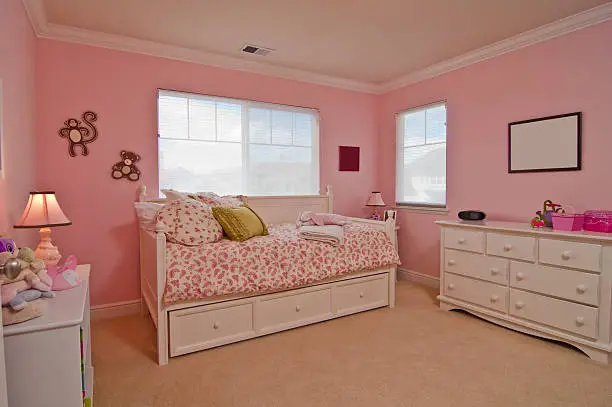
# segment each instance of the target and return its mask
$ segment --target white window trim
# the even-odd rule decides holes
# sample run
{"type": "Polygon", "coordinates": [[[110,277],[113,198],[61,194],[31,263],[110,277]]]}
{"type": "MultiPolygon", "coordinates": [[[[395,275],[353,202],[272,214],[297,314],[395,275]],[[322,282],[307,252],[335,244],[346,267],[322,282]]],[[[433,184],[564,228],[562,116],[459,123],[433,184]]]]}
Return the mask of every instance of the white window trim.
{"type": "MultiPolygon", "coordinates": [[[[446,106],[446,116],[448,124],[448,106],[446,99],[403,110],[395,114],[396,124],[396,163],[395,204],[397,209],[405,209],[412,212],[421,213],[448,213],[448,197],[446,194],[445,204],[441,205],[398,201],[398,185],[403,185],[403,177],[404,169],[403,165],[404,159],[403,155],[404,145],[404,138],[402,126],[403,122],[402,117],[405,113],[417,112],[440,106],[446,106]]],[[[448,168],[446,168],[445,177],[448,181],[448,168]]],[[[447,137],[448,135],[448,125],[447,126],[447,137]]]]}
{"type": "MultiPolygon", "coordinates": [[[[239,104],[242,106],[242,123],[244,130],[240,143],[246,158],[244,164],[248,164],[248,156],[244,150],[248,148],[249,132],[248,119],[247,112],[248,108],[258,108],[308,114],[314,116],[312,132],[313,133],[311,149],[312,159],[314,170],[313,174],[316,181],[315,190],[317,192],[310,194],[301,194],[298,196],[317,196],[321,195],[320,163],[320,130],[319,126],[320,118],[319,109],[287,105],[254,101],[243,99],[230,98],[164,89],[159,88],[157,91],[157,110],[159,107],[159,95],[179,97],[226,103],[239,104]]],[[[246,175],[246,166],[243,166],[243,179],[246,175]]],[[[157,124],[158,134],[159,141],[159,120],[157,124]]],[[[159,143],[157,147],[158,153],[158,159],[159,161],[159,143]]],[[[282,195],[292,197],[298,195],[282,195]]],[[[159,110],[156,117],[159,119],[159,110]]],[[[159,176],[159,165],[158,167],[158,178],[159,176]]]]}

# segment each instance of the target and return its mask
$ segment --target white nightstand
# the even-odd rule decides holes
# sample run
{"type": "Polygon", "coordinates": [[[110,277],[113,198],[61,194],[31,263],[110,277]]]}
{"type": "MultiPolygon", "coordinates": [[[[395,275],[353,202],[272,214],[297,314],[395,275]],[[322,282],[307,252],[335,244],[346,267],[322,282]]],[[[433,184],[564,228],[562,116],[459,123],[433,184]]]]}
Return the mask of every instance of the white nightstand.
{"type": "Polygon", "coordinates": [[[69,290],[56,292],[56,298],[46,300],[46,311],[42,316],[26,322],[5,327],[4,334],[8,399],[10,407],[31,407],[40,406],[83,407],[83,397],[81,361],[83,364],[85,397],[93,397],[93,369],[91,359],[89,296],[88,282],[91,265],[79,265],[76,270],[83,282],[80,286],[69,290]]]}

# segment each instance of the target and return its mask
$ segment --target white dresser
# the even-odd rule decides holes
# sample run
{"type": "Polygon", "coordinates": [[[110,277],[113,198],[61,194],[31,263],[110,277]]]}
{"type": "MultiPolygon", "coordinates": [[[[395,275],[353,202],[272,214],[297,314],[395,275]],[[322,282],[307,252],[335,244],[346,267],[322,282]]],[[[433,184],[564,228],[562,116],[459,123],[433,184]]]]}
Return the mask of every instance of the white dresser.
{"type": "Polygon", "coordinates": [[[594,360],[606,363],[612,362],[612,234],[584,232],[562,232],[549,229],[532,229],[528,224],[490,221],[485,222],[439,221],[441,233],[440,307],[445,310],[461,309],[498,324],[515,330],[568,343],[580,349],[594,360]]]}
{"type": "Polygon", "coordinates": [[[90,265],[78,265],[77,272],[84,283],[70,290],[56,292],[56,298],[46,300],[46,312],[41,316],[29,321],[4,327],[4,339],[9,407],[18,407],[51,406],[56,407],[82,407],[84,398],[93,399],[93,370],[91,359],[88,280],[90,269],[90,265]]]}

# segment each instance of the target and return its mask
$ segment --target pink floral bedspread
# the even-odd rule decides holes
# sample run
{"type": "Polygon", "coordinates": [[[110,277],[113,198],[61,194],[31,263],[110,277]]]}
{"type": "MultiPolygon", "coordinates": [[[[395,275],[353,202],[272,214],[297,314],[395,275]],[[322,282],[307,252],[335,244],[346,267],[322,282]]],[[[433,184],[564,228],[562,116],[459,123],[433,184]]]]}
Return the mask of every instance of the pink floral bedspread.
{"type": "Polygon", "coordinates": [[[164,301],[166,305],[184,301],[236,294],[260,293],[294,288],[342,275],[379,268],[399,263],[399,257],[390,240],[383,230],[362,224],[351,224],[344,227],[345,235],[344,244],[336,247],[327,244],[300,239],[295,225],[276,225],[269,228],[270,235],[252,238],[245,242],[235,242],[225,239],[221,241],[191,247],[168,242],[166,251],[167,273],[164,301]]]}

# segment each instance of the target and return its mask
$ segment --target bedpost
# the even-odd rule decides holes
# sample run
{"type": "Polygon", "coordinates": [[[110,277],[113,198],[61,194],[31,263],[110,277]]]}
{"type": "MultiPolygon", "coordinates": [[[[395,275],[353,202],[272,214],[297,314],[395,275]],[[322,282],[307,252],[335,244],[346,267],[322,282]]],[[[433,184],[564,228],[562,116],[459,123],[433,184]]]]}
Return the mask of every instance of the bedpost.
{"type": "Polygon", "coordinates": [[[332,187],[329,183],[326,188],[326,194],[328,198],[328,213],[333,213],[333,194],[332,187]]]}
{"type": "Polygon", "coordinates": [[[142,184],[138,187],[137,192],[138,190],[138,202],[145,202],[146,200],[146,185],[142,184]]]}
{"type": "Polygon", "coordinates": [[[166,268],[165,255],[166,257],[166,244],[165,227],[158,223],[155,230],[156,236],[156,264],[157,282],[156,286],[157,290],[156,300],[157,312],[157,356],[159,365],[167,365],[169,360],[168,321],[168,316],[163,303],[163,297],[165,288],[166,268]]]}
{"type": "MultiPolygon", "coordinates": [[[[390,266],[388,287],[389,291],[389,307],[394,309],[395,305],[395,292],[397,269],[397,265],[390,266]]],[[[390,217],[385,220],[385,232],[389,237],[396,251],[398,250],[397,240],[396,223],[396,216],[390,217]]]]}

